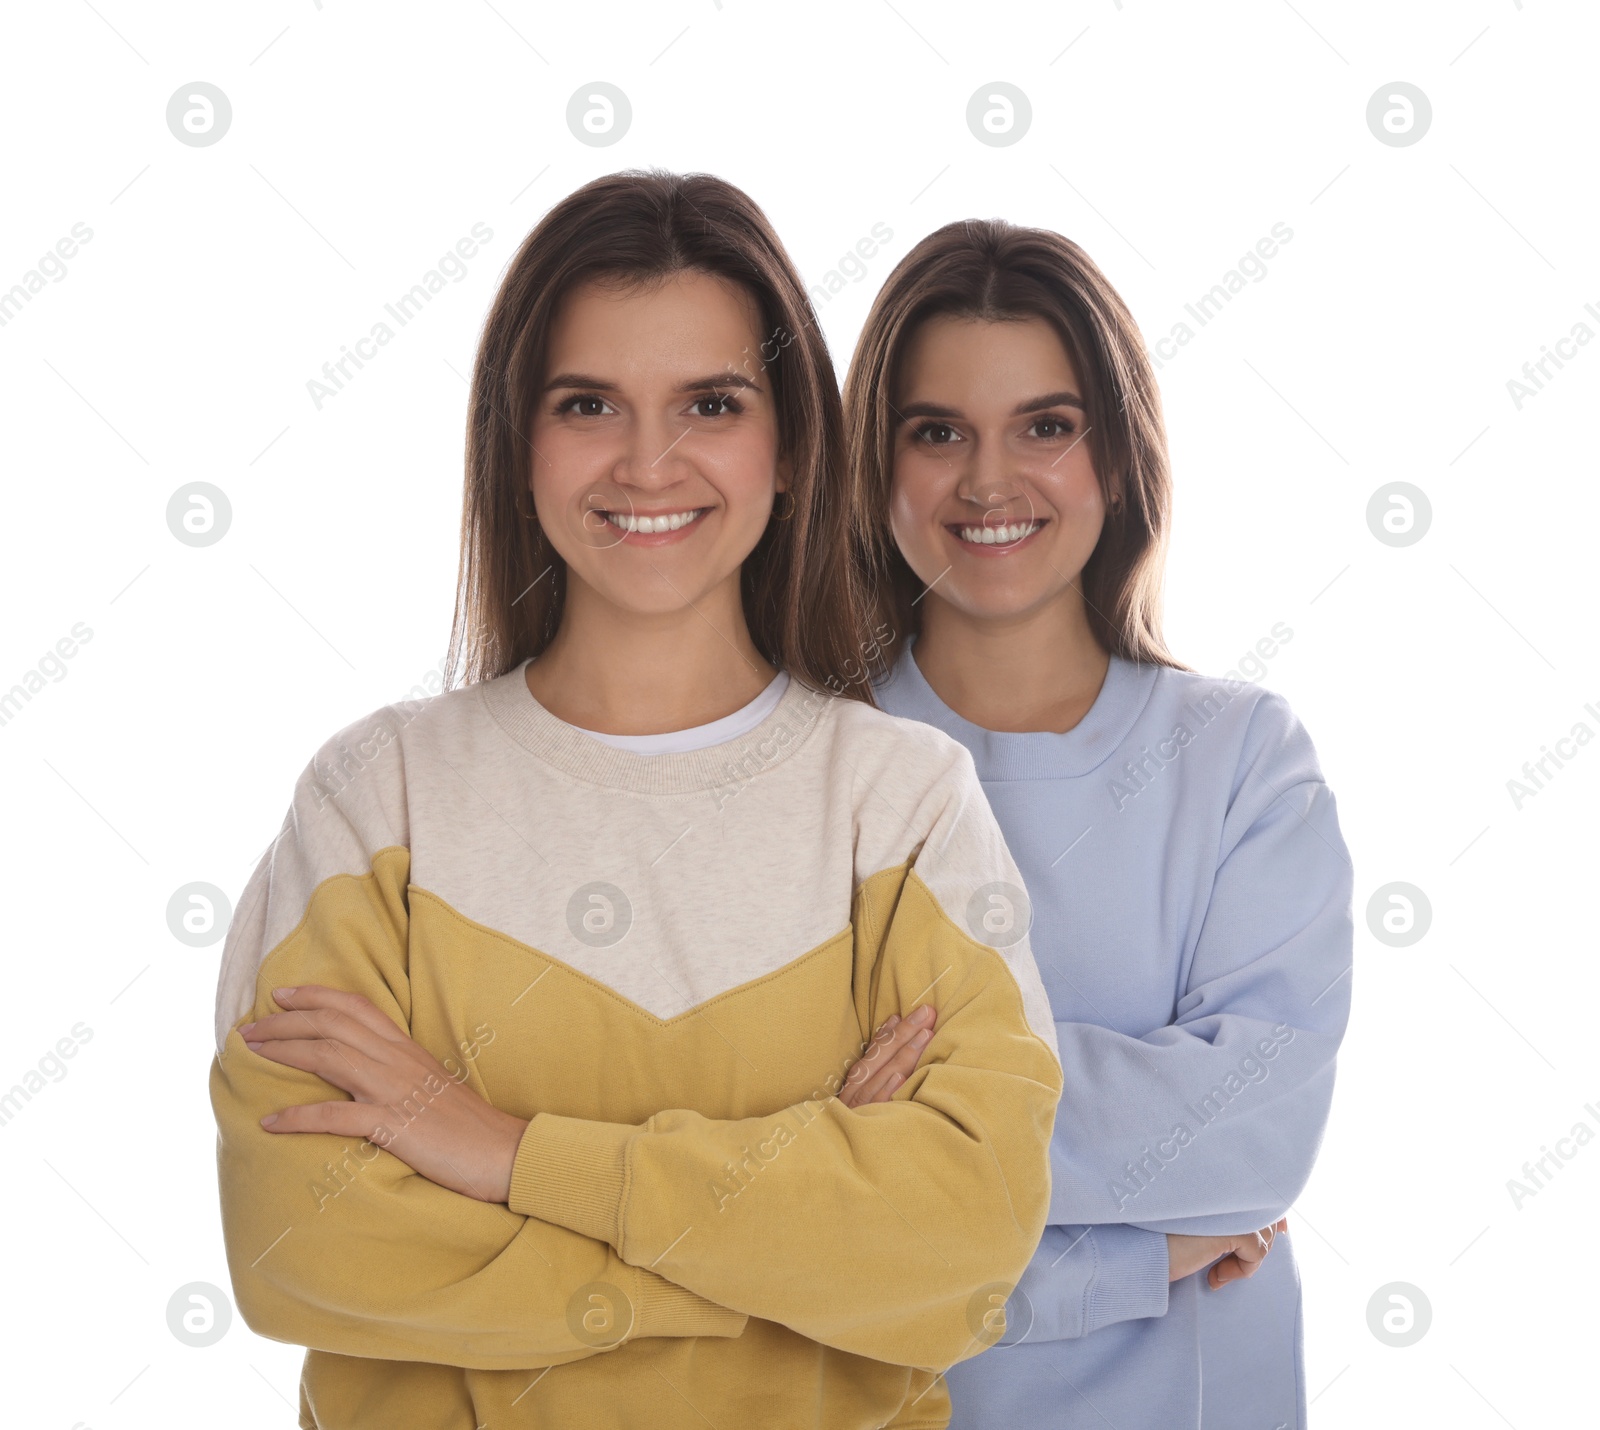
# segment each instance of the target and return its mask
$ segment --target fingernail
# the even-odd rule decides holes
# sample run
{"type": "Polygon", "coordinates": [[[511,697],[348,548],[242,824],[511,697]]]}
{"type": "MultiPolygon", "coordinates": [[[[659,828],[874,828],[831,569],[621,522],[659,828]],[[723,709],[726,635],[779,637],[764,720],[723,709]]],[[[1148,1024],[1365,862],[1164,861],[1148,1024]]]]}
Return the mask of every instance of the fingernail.
{"type": "Polygon", "coordinates": [[[275,997],[280,999],[290,997],[296,993],[297,987],[287,987],[277,988],[273,990],[275,997]]]}
{"type": "Polygon", "coordinates": [[[910,1042],[909,1046],[915,1050],[919,1051],[926,1047],[931,1040],[932,1034],[931,1030],[924,1030],[916,1035],[910,1042]]]}
{"type": "Polygon", "coordinates": [[[898,1089],[904,1082],[904,1077],[899,1074],[893,1074],[886,1084],[886,1090],[891,1093],[898,1089]]]}
{"type": "Polygon", "coordinates": [[[259,1050],[264,1044],[260,1041],[253,1041],[246,1039],[246,1047],[254,1051],[259,1050]]]}
{"type": "Polygon", "coordinates": [[[278,1119],[278,1114],[274,1112],[266,1115],[260,1119],[261,1125],[266,1126],[271,1126],[278,1119]]]}
{"type": "Polygon", "coordinates": [[[241,1036],[248,1038],[248,1035],[255,1029],[256,1025],[253,1021],[240,1026],[238,1030],[241,1036]]]}
{"type": "Polygon", "coordinates": [[[928,1024],[933,1020],[934,1010],[930,1005],[923,1005],[914,1011],[907,1019],[909,1023],[920,1027],[928,1024]]]}

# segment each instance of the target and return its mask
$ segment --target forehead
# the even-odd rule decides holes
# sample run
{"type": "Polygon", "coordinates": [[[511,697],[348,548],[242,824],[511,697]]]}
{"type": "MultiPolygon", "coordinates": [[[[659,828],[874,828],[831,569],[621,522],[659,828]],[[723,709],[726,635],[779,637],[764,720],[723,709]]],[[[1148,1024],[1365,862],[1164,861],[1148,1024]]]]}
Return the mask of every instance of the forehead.
{"type": "Polygon", "coordinates": [[[561,302],[550,331],[546,357],[547,372],[575,370],[641,378],[653,372],[692,369],[697,372],[749,365],[748,354],[760,347],[759,308],[752,294],[736,283],[699,271],[687,271],[647,284],[588,279],[561,302]]]}
{"type": "Polygon", "coordinates": [[[1008,403],[1025,389],[1028,394],[1064,389],[1081,393],[1078,372],[1052,325],[1036,314],[1016,319],[993,320],[942,314],[926,319],[909,340],[900,369],[900,397],[934,397],[937,388],[952,396],[957,390],[971,399],[989,396],[1008,403]]]}

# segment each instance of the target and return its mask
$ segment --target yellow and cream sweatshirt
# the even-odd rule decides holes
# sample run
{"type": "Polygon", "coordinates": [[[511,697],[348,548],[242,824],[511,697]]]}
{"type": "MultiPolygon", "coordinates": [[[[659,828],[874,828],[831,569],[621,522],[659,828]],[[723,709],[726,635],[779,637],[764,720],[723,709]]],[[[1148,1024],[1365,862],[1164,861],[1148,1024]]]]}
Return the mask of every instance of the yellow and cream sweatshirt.
{"type": "MultiPolygon", "coordinates": [[[[534,1427],[940,1427],[950,1414],[941,1371],[998,1340],[1003,1302],[1033,1253],[1049,1208],[1048,1148],[1061,1081],[1054,1025],[1028,944],[1026,894],[963,746],[931,727],[792,683],[757,727],[714,747],[650,756],[615,747],[558,720],[530,695],[523,664],[500,678],[374,712],[331,737],[300,776],[282,830],[250,878],[224,943],[210,1078],[227,1255],[240,1313],[258,1334],[307,1347],[299,1396],[301,1430],[530,1430],[534,1427]],[[313,982],[360,992],[492,1105],[526,1120],[507,1206],[442,1188],[367,1140],[264,1131],[267,1111],[348,1096],[317,1076],[253,1054],[236,1028],[277,1011],[271,989],[313,982]],[[929,1001],[939,1017],[920,1066],[887,1103],[848,1109],[832,1094],[880,1021],[929,1001]]],[[[385,1122],[427,1115],[428,1088],[385,1122]]]]}

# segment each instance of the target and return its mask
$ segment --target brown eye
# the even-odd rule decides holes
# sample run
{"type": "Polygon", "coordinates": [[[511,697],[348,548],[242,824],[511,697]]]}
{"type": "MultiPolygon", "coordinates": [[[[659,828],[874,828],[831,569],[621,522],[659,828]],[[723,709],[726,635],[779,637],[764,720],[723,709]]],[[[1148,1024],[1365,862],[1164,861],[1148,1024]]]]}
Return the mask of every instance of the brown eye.
{"type": "Polygon", "coordinates": [[[1071,430],[1070,424],[1053,417],[1040,418],[1034,425],[1036,435],[1045,440],[1069,434],[1071,430]]]}
{"type": "Polygon", "coordinates": [[[934,445],[946,444],[954,439],[954,429],[945,423],[929,423],[918,430],[918,438],[934,445]]]}

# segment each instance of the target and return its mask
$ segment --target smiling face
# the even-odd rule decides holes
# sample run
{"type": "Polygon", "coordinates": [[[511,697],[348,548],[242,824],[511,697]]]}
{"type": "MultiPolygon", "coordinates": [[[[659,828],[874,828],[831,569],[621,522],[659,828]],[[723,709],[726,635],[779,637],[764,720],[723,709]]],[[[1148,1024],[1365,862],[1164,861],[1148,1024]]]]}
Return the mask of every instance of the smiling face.
{"type": "Polygon", "coordinates": [[[767,526],[775,492],[788,486],[788,463],[779,453],[779,430],[770,369],[762,369],[760,309],[741,287],[703,272],[687,271],[647,287],[585,283],[563,303],[549,333],[543,382],[530,435],[534,451],[529,478],[535,510],[545,535],[567,565],[569,603],[595,598],[619,610],[643,616],[738,602],[739,570],[767,526]]]}
{"type": "Polygon", "coordinates": [[[898,547],[931,600],[949,603],[972,620],[1025,617],[1058,600],[1079,601],[1074,584],[1099,540],[1106,512],[1086,430],[1086,396],[1072,362],[1051,325],[1039,317],[997,321],[940,315],[925,320],[907,345],[897,386],[890,522],[898,547]]]}

